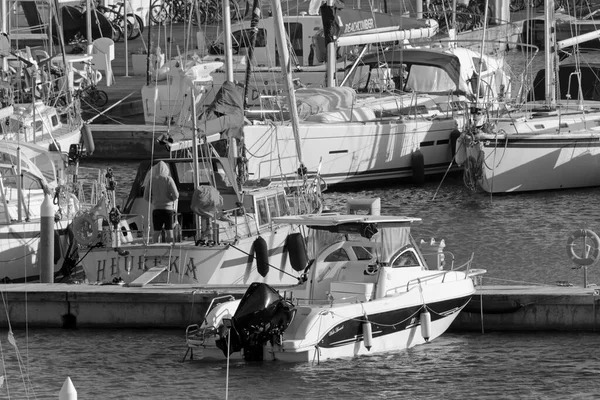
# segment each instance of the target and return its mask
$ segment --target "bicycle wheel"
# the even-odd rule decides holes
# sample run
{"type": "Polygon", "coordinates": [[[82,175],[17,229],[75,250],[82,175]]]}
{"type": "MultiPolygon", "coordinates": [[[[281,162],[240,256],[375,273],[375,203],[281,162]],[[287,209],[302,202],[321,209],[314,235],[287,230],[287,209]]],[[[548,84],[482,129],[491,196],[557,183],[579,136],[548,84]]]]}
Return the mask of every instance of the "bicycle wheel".
{"type": "Polygon", "coordinates": [[[118,24],[113,21],[111,24],[112,33],[111,37],[114,42],[119,42],[123,36],[121,28],[118,24]]]}
{"type": "Polygon", "coordinates": [[[128,20],[132,25],[133,28],[130,34],[128,31],[128,39],[135,39],[141,35],[143,33],[144,29],[144,23],[142,18],[135,14],[128,14],[127,18],[128,20]]]}
{"type": "MultiPolygon", "coordinates": [[[[235,7],[239,15],[237,19],[242,20],[250,13],[252,6],[250,0],[234,0],[232,1],[236,3],[235,7]]],[[[234,9],[232,5],[232,14],[234,9]]]]}
{"type": "Polygon", "coordinates": [[[93,90],[89,92],[89,98],[92,103],[93,104],[97,107],[101,107],[105,106],[108,102],[108,96],[106,92],[101,90],[95,89],[93,89],[93,90]]]}
{"type": "MultiPolygon", "coordinates": [[[[125,27],[123,18],[121,17],[117,17],[113,22],[114,25],[117,26],[121,34],[120,39],[124,38],[125,31],[125,27]]],[[[133,28],[132,24],[128,21],[127,28],[127,36],[128,40],[131,39],[132,32],[133,28]]]]}
{"type": "Polygon", "coordinates": [[[171,17],[170,9],[167,4],[156,4],[151,7],[150,14],[150,20],[156,24],[162,24],[171,20],[172,16],[171,17]]]}

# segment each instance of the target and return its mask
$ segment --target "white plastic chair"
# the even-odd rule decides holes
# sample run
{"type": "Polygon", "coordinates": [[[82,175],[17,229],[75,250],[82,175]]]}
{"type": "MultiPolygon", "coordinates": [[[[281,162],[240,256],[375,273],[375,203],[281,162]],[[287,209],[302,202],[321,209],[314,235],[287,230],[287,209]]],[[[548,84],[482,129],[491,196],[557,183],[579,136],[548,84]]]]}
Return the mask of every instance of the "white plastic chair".
{"type": "Polygon", "coordinates": [[[109,38],[98,38],[92,42],[93,47],[92,50],[92,62],[95,69],[104,71],[104,75],[106,76],[106,82],[107,86],[111,86],[114,79],[111,63],[114,58],[114,41],[109,38]]]}

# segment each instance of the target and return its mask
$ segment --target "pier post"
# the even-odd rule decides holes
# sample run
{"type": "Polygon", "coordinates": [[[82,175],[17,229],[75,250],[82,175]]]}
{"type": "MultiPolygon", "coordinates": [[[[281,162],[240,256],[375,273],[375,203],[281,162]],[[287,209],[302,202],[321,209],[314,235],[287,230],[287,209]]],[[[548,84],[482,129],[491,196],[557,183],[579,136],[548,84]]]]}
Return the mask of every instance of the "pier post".
{"type": "Polygon", "coordinates": [[[44,201],[42,202],[40,216],[41,216],[40,231],[40,246],[37,259],[40,270],[40,283],[54,283],[54,211],[52,199],[49,195],[46,195],[44,201]]]}

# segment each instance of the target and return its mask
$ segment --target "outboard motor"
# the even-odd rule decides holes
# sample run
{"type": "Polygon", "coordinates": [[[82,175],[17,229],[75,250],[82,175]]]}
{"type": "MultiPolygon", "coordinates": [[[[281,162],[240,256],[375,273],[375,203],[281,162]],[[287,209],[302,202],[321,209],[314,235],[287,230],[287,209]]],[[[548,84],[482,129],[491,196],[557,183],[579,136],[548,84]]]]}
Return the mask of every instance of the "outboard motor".
{"type": "MultiPolygon", "coordinates": [[[[232,319],[232,326],[228,334],[230,335],[229,354],[244,349],[244,359],[248,361],[263,361],[263,346],[277,336],[282,334],[292,321],[296,311],[295,306],[290,302],[282,297],[275,289],[264,283],[254,282],[248,289],[242,298],[235,314],[232,319]]],[[[227,357],[228,336],[224,335],[215,342],[227,357]]]]}

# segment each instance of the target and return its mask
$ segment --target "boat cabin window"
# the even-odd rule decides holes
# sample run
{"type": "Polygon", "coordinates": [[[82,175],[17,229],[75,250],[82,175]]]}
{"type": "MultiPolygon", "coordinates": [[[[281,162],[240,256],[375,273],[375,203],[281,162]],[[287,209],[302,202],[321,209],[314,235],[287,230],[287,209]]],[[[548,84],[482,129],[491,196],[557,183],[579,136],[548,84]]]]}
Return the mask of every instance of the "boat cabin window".
{"type": "Polygon", "coordinates": [[[446,71],[436,66],[426,65],[418,65],[414,64],[409,66],[408,67],[408,75],[405,85],[415,91],[420,92],[427,93],[448,92],[458,90],[456,85],[446,71]],[[410,73],[411,68],[416,68],[419,72],[415,74],[410,73]]]}
{"type": "Polygon", "coordinates": [[[59,122],[58,117],[55,113],[53,116],[52,114],[51,120],[52,126],[55,127],[59,125],[59,122]]]}
{"type": "Polygon", "coordinates": [[[40,120],[36,120],[35,123],[35,128],[34,128],[36,132],[42,130],[43,128],[43,122],[40,120]]]}
{"type": "Polygon", "coordinates": [[[289,210],[285,196],[282,192],[278,194],[274,193],[262,198],[258,198],[256,201],[256,210],[257,210],[259,226],[265,225],[271,222],[272,218],[289,215],[289,210]]]}
{"type": "Polygon", "coordinates": [[[416,267],[421,266],[416,255],[412,249],[408,249],[399,255],[395,259],[391,264],[393,268],[406,267],[416,267]]]}
{"type": "Polygon", "coordinates": [[[303,57],[303,48],[302,37],[303,31],[301,23],[286,23],[284,24],[287,35],[292,46],[292,50],[299,59],[298,61],[301,61],[303,57]]]}
{"type": "Polygon", "coordinates": [[[457,86],[448,73],[443,69],[437,66],[405,63],[405,64],[388,65],[386,64],[373,66],[365,65],[361,65],[357,66],[348,79],[345,85],[351,87],[360,93],[369,93],[395,89],[408,92],[413,91],[424,93],[433,93],[448,92],[457,90],[457,86]],[[410,73],[413,68],[419,73],[410,73]]]}
{"type": "Polygon", "coordinates": [[[349,256],[344,248],[339,248],[327,256],[323,261],[327,262],[351,261],[349,256]]]}
{"type": "MultiPolygon", "coordinates": [[[[244,30],[239,30],[232,33],[232,39],[233,43],[232,46],[234,50],[238,51],[242,48],[246,48],[250,47],[250,41],[252,30],[250,29],[242,29],[244,30]]],[[[255,45],[255,48],[266,47],[266,31],[263,29],[258,29],[255,45]]]]}
{"type": "MultiPolygon", "coordinates": [[[[208,185],[212,182],[211,173],[214,172],[214,179],[218,190],[222,193],[234,193],[234,189],[226,173],[222,164],[219,160],[213,160],[213,170],[211,171],[208,165],[199,164],[199,185],[208,185]]],[[[176,162],[175,166],[177,173],[177,180],[179,188],[185,190],[193,190],[193,181],[194,177],[193,166],[191,162],[176,162]]]]}
{"type": "Polygon", "coordinates": [[[353,246],[352,248],[358,260],[369,260],[373,258],[374,257],[372,248],[368,248],[361,246],[353,246]]]}
{"type": "MultiPolygon", "coordinates": [[[[22,186],[24,190],[29,190],[42,189],[43,187],[42,182],[37,178],[27,171],[22,171],[22,186]]],[[[4,167],[0,167],[0,175],[2,178],[2,182],[5,188],[17,188],[17,180],[15,172],[10,168],[4,167]]]]}
{"type": "Polygon", "coordinates": [[[487,71],[488,70],[487,63],[482,59],[477,57],[473,57],[472,60],[475,70],[475,71],[479,71],[480,65],[481,62],[481,71],[482,73],[487,71]]]}
{"type": "Polygon", "coordinates": [[[20,121],[16,119],[12,118],[9,119],[8,128],[7,132],[18,132],[22,131],[23,127],[23,123],[20,121]]]}

